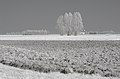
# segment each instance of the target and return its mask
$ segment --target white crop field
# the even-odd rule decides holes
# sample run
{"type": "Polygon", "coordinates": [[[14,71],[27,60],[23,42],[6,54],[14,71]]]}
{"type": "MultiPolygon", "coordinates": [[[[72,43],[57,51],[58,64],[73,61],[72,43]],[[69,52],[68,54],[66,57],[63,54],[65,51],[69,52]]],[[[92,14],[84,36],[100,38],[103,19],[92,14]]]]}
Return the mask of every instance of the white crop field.
{"type": "MultiPolygon", "coordinates": [[[[45,73],[41,73],[30,70],[26,70],[13,67],[4,65],[0,63],[0,79],[120,79],[116,77],[117,78],[113,77],[102,77],[99,75],[89,75],[76,73],[64,74],[57,72],[45,73]]],[[[60,39],[61,41],[64,40],[62,41],[66,40],[64,41],[74,40],[72,41],[76,40],[74,41],[85,40],[95,40],[100,41],[115,40],[120,40],[120,34],[108,34],[104,35],[100,34],[102,35],[87,35],[71,36],[67,36],[63,35],[65,36],[55,35],[0,35],[0,40],[49,40],[47,41],[52,40],[59,41],[60,39]]]]}
{"type": "Polygon", "coordinates": [[[67,35],[62,36],[58,35],[0,35],[0,40],[99,40],[97,41],[102,40],[120,40],[120,34],[104,34],[98,35],[100,34],[94,35],[86,35],[88,34],[84,35],[72,36],[65,36],[67,35]]]}

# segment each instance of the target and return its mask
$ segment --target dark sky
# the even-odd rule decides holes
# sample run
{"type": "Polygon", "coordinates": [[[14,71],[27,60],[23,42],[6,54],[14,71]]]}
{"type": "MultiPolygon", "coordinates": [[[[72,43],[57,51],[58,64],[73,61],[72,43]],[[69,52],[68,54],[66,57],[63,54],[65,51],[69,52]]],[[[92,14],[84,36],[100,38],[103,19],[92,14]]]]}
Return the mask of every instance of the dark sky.
{"type": "Polygon", "coordinates": [[[118,32],[119,32],[120,28],[120,0],[0,0],[0,33],[4,34],[8,32],[19,32],[28,29],[38,30],[41,29],[46,29],[53,33],[57,33],[57,31],[55,27],[56,25],[56,21],[58,17],[58,16],[62,15],[66,12],[80,12],[82,16],[84,25],[86,30],[89,31],[105,31],[112,30],[118,32]]]}

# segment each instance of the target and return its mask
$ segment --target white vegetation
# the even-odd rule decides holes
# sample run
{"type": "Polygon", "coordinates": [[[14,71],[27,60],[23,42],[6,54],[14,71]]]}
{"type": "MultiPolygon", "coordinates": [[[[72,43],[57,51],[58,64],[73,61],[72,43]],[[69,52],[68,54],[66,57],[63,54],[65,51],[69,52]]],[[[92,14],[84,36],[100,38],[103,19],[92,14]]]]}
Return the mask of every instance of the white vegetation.
{"type": "Polygon", "coordinates": [[[67,34],[68,36],[74,34],[72,35],[77,35],[78,34],[84,30],[84,28],[81,15],[79,12],[74,12],[74,14],[73,14],[69,12],[70,13],[65,13],[65,14],[58,17],[57,24],[58,27],[61,35],[63,35],[67,34]]]}
{"type": "Polygon", "coordinates": [[[41,73],[29,70],[25,70],[13,67],[8,66],[1,64],[0,65],[0,79],[118,79],[120,78],[109,77],[111,78],[107,77],[102,77],[99,75],[87,75],[76,73],[64,74],[58,73],[60,72],[46,73],[41,73]]]}
{"type": "Polygon", "coordinates": [[[63,20],[63,16],[59,16],[59,19],[58,17],[57,24],[59,25],[57,25],[59,29],[61,35],[64,35],[65,33],[65,28],[63,20]]]}
{"type": "Polygon", "coordinates": [[[76,35],[84,29],[84,28],[81,15],[79,12],[75,12],[74,14],[73,23],[73,29],[74,35],[76,35]]]}

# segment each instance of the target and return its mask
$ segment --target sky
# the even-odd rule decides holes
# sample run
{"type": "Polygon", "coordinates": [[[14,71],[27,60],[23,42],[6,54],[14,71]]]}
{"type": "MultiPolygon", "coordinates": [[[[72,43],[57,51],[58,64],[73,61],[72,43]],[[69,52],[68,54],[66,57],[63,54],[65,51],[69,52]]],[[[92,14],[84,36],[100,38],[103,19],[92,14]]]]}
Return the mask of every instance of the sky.
{"type": "Polygon", "coordinates": [[[120,28],[120,0],[0,0],[0,34],[3,34],[11,32],[20,32],[29,29],[37,30],[46,29],[52,33],[58,33],[58,31],[56,27],[57,23],[56,22],[58,17],[66,12],[72,12],[72,13],[76,12],[80,12],[82,17],[84,26],[86,31],[110,31],[112,30],[116,32],[119,32],[120,28]]]}

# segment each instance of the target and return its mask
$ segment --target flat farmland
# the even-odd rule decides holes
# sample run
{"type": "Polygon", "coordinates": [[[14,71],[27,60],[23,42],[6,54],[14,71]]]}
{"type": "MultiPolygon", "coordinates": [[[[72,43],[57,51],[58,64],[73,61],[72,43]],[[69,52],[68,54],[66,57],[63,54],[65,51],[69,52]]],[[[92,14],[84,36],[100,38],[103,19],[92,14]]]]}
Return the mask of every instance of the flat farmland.
{"type": "MultiPolygon", "coordinates": [[[[27,37],[27,39],[13,39],[11,36],[12,39],[3,40],[3,38],[0,38],[1,39],[0,42],[0,57],[1,55],[0,61],[1,63],[12,66],[17,67],[24,69],[28,69],[41,72],[47,72],[45,73],[52,72],[59,72],[67,74],[70,73],[75,72],[75,73],[94,74],[99,74],[102,76],[111,77],[109,76],[116,77],[120,77],[120,40],[114,40],[111,36],[107,35],[113,39],[104,40],[71,40],[75,37],[66,37],[65,40],[49,40],[51,39],[43,40],[34,38],[30,37],[28,38],[31,38],[30,41],[27,37]],[[68,40],[68,38],[72,39],[70,40],[68,40]]],[[[114,37],[118,38],[118,35],[114,35],[114,37]]],[[[60,37],[63,39],[62,36],[58,36],[60,37]]],[[[96,39],[97,39],[97,37],[93,37],[96,39]]]]}
{"type": "Polygon", "coordinates": [[[101,34],[99,35],[100,34],[96,35],[86,35],[88,34],[84,35],[72,36],[65,36],[67,35],[62,36],[55,34],[57,35],[0,35],[0,40],[120,40],[120,34],[107,34],[103,35],[105,34],[101,34]]]}

